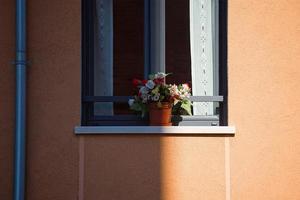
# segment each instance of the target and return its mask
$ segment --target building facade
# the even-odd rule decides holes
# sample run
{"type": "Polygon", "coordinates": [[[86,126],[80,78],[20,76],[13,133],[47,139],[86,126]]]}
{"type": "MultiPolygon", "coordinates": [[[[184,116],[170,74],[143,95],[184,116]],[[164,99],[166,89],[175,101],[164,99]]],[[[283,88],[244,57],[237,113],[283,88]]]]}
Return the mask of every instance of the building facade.
{"type": "MultiPolygon", "coordinates": [[[[81,123],[81,0],[46,0],[42,1],[30,0],[27,4],[27,44],[29,65],[27,69],[27,102],[26,199],[35,200],[73,200],[116,199],[125,200],[156,199],[167,200],[222,199],[226,200],[277,199],[295,200],[300,198],[300,157],[300,121],[300,92],[299,87],[300,65],[300,3],[296,0],[272,0],[256,1],[228,0],[228,124],[236,128],[235,136],[184,135],[75,135],[73,128],[81,123]]],[[[13,187],[13,174],[15,71],[12,62],[15,56],[15,2],[10,0],[1,0],[0,7],[0,102],[0,199],[7,200],[12,199],[13,187]]]]}

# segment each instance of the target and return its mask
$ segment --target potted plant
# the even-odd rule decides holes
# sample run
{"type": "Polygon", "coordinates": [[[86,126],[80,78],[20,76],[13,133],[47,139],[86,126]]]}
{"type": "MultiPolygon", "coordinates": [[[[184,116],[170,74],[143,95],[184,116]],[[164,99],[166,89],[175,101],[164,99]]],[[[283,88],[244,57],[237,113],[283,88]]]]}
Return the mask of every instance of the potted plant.
{"type": "Polygon", "coordinates": [[[130,109],[141,113],[142,117],[144,117],[148,111],[149,113],[149,125],[158,126],[171,126],[171,118],[172,114],[186,114],[191,115],[191,102],[189,98],[191,94],[191,90],[188,84],[182,84],[178,85],[172,84],[166,84],[166,78],[169,74],[158,72],[159,73],[149,75],[149,80],[144,80],[134,79],[133,83],[136,93],[133,99],[129,99],[129,103],[130,109]]]}

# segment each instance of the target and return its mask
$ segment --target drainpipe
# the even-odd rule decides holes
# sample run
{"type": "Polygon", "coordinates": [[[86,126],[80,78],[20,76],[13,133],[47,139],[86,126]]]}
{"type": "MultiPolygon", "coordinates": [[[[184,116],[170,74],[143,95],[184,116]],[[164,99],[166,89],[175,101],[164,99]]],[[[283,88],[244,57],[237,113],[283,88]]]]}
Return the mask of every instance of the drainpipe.
{"type": "Polygon", "coordinates": [[[14,200],[24,200],[25,196],[25,153],[26,147],[25,132],[26,126],[25,128],[26,118],[25,111],[26,99],[26,0],[16,0],[16,58],[15,62],[16,72],[16,89],[15,112],[15,129],[14,164],[14,200]]]}

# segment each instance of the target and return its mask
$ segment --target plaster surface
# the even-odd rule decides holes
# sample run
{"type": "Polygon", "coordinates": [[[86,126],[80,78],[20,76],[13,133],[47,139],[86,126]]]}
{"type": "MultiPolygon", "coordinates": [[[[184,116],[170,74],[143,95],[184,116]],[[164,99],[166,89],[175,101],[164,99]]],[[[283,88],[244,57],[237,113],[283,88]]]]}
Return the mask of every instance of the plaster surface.
{"type": "MultiPolygon", "coordinates": [[[[216,137],[134,136],[75,136],[73,129],[80,121],[80,0],[50,1],[41,1],[33,0],[28,2],[28,57],[31,64],[28,70],[28,131],[27,182],[27,199],[33,200],[48,199],[62,200],[69,199],[92,200],[100,198],[128,200],[136,199],[187,200],[196,199],[257,200],[300,199],[300,164],[299,160],[300,150],[299,146],[300,142],[300,100],[299,80],[300,74],[300,2],[296,0],[245,0],[229,0],[228,50],[229,86],[229,125],[235,125],[237,131],[234,138],[229,138],[230,145],[225,145],[225,139],[216,137]],[[230,176],[226,175],[226,165],[230,164],[230,176]],[[226,155],[230,152],[230,162],[226,163],[226,155]]],[[[14,70],[10,63],[14,56],[14,1],[2,0],[0,6],[0,25],[5,28],[0,28],[0,91],[1,95],[0,106],[0,189],[0,199],[11,200],[12,186],[12,166],[14,102],[14,70]]]]}
{"type": "Polygon", "coordinates": [[[0,102],[0,189],[0,199],[12,199],[12,178],[13,172],[12,168],[13,164],[13,145],[14,123],[14,93],[15,89],[14,80],[14,67],[12,64],[14,57],[15,46],[14,39],[15,32],[14,25],[14,2],[9,0],[1,0],[0,5],[0,73],[0,95],[1,93],[0,102]]]}

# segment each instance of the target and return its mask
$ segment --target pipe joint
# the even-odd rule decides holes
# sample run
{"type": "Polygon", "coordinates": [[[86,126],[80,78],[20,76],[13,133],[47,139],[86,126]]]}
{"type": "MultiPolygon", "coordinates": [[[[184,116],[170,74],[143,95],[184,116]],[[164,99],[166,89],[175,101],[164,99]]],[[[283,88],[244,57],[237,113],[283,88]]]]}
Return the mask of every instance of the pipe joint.
{"type": "Polygon", "coordinates": [[[27,66],[28,65],[28,61],[26,60],[15,60],[13,63],[14,65],[18,66],[22,65],[20,66],[27,66]]]}

